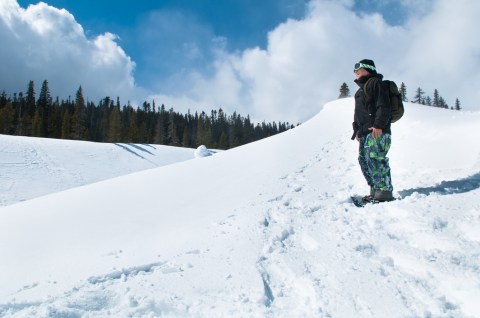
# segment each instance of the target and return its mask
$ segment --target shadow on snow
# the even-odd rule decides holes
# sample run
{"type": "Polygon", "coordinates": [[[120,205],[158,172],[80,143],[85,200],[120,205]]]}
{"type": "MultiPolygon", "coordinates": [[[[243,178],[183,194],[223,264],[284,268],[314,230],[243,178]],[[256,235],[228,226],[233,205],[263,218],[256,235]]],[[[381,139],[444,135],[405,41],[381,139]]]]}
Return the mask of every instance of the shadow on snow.
{"type": "MultiPolygon", "coordinates": [[[[115,144],[115,145],[138,157],[142,159],[147,159],[145,158],[133,150],[124,145],[116,143],[115,144]]],[[[136,146],[135,148],[137,148],[136,146]]]]}
{"type": "Polygon", "coordinates": [[[417,193],[427,195],[434,193],[436,194],[445,195],[463,193],[469,192],[480,188],[480,172],[468,177],[463,179],[450,181],[444,181],[439,184],[435,186],[430,187],[409,189],[397,192],[403,198],[412,195],[413,193],[417,193]]]}

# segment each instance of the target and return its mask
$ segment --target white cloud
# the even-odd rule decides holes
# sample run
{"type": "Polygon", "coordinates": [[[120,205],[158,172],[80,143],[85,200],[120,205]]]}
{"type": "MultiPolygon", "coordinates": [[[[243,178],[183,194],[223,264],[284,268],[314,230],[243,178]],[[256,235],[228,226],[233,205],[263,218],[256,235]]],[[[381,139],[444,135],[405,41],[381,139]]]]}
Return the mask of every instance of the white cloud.
{"type": "Polygon", "coordinates": [[[441,95],[447,98],[447,102],[452,106],[455,98],[459,97],[464,106],[469,109],[480,110],[480,91],[477,84],[480,80],[480,43],[478,39],[478,31],[480,27],[480,2],[476,1],[462,0],[457,1],[439,0],[434,3],[431,13],[421,18],[417,17],[409,22],[406,26],[406,32],[410,37],[403,43],[406,47],[405,53],[398,62],[397,73],[407,81],[418,85],[411,88],[412,93],[416,87],[420,86],[431,96],[434,89],[438,89],[441,95]]]}
{"type": "MultiPolygon", "coordinates": [[[[413,98],[414,90],[420,85],[430,96],[436,88],[450,105],[459,97],[465,109],[479,109],[480,90],[475,87],[480,80],[480,42],[476,40],[476,30],[480,29],[480,2],[464,0],[454,2],[447,0],[432,0],[421,6],[420,11],[414,9],[419,0],[406,0],[401,3],[408,11],[408,21],[402,26],[389,26],[379,13],[369,14],[353,12],[353,0],[312,0],[304,19],[286,21],[269,32],[267,49],[257,47],[238,52],[227,52],[224,45],[212,45],[214,59],[208,67],[186,70],[178,65],[179,77],[172,76],[168,92],[160,91],[148,94],[136,85],[133,76],[134,63],[117,43],[114,35],[107,33],[91,39],[86,38],[83,29],[67,11],[54,8],[42,3],[25,9],[20,8],[15,0],[0,0],[0,34],[7,50],[0,51],[0,66],[1,74],[16,74],[0,79],[0,87],[10,92],[17,91],[19,87],[25,87],[31,78],[39,83],[46,78],[54,95],[73,94],[80,83],[84,88],[85,94],[91,98],[119,95],[123,101],[139,96],[138,100],[155,99],[157,105],[164,104],[179,111],[222,108],[230,113],[234,111],[250,115],[255,121],[268,120],[304,121],[318,112],[325,102],[337,98],[340,86],[345,81],[353,94],[357,87],[353,82],[352,64],[363,58],[370,58],[375,61],[380,72],[390,79],[407,84],[408,97],[413,98]]],[[[194,56],[200,54],[194,44],[184,46],[194,56]]]]}
{"type": "MultiPolygon", "coordinates": [[[[194,88],[188,92],[183,92],[182,98],[189,97],[189,102],[204,105],[227,105],[223,109],[248,111],[255,119],[303,121],[315,114],[326,101],[337,98],[340,85],[345,81],[353,93],[357,88],[353,81],[352,67],[355,62],[365,57],[375,60],[379,70],[385,77],[407,85],[408,96],[412,99],[415,89],[420,86],[430,96],[436,88],[452,107],[455,99],[459,97],[465,109],[479,109],[480,90],[474,88],[480,80],[480,42],[476,40],[475,32],[480,28],[480,3],[466,0],[457,1],[439,0],[427,3],[421,7],[421,11],[410,11],[410,20],[403,26],[389,26],[379,13],[358,15],[352,11],[353,1],[313,0],[309,12],[303,20],[287,20],[269,33],[267,49],[252,48],[236,54],[222,55],[216,62],[217,73],[211,78],[198,76],[190,83],[194,88]]],[[[403,4],[411,10],[416,2],[411,0],[403,4]]]]}
{"type": "Polygon", "coordinates": [[[87,38],[81,25],[77,23],[72,15],[64,9],[58,9],[41,2],[35,5],[31,5],[26,9],[21,8],[15,0],[0,0],[0,33],[3,48],[0,52],[0,72],[2,76],[0,80],[0,87],[11,93],[26,89],[29,81],[34,80],[37,86],[37,94],[43,80],[47,78],[52,95],[63,98],[74,95],[78,87],[82,85],[86,97],[96,100],[106,96],[120,96],[126,99],[135,99],[136,90],[133,76],[134,64],[119,45],[115,42],[116,37],[109,33],[103,34],[91,39],[87,38]]]}
{"type": "Polygon", "coordinates": [[[358,60],[372,54],[371,49],[367,44],[372,40],[396,31],[383,31],[389,28],[378,15],[359,18],[344,6],[330,1],[312,2],[310,13],[302,20],[288,20],[269,33],[267,49],[252,48],[238,54],[222,55],[216,62],[217,73],[211,78],[202,78],[191,84],[200,88],[204,95],[192,97],[202,104],[209,104],[216,100],[213,105],[226,105],[227,110],[248,111],[255,120],[287,120],[293,122],[304,121],[320,110],[323,103],[337,97],[340,85],[345,81],[354,89],[352,66],[358,60]],[[224,102],[225,91],[229,92],[229,103],[224,102]],[[230,74],[230,76],[218,80],[219,74],[230,74]]]}

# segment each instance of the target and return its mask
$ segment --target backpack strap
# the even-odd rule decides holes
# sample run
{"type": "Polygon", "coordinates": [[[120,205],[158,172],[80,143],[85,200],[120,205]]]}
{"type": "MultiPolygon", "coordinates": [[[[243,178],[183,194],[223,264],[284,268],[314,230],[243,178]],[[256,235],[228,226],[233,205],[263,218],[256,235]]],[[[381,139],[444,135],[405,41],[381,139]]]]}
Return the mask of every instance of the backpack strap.
{"type": "Polygon", "coordinates": [[[363,89],[366,99],[365,105],[368,111],[371,112],[375,112],[376,108],[374,101],[375,96],[371,96],[375,94],[369,94],[369,89],[371,90],[374,86],[377,81],[381,85],[383,85],[383,80],[377,77],[370,77],[365,83],[363,89]]]}
{"type": "Polygon", "coordinates": [[[372,77],[368,79],[364,85],[363,90],[366,97],[366,102],[367,108],[370,103],[371,103],[373,98],[371,97],[373,96],[369,95],[368,90],[369,84],[375,80],[376,78],[378,81],[378,78],[374,77],[372,77]]]}

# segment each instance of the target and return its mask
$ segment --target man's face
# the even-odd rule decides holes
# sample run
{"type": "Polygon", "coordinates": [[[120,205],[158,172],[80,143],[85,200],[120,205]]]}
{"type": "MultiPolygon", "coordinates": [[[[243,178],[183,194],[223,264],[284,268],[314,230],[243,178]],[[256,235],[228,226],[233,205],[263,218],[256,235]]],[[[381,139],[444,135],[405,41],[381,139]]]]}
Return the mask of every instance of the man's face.
{"type": "Polygon", "coordinates": [[[354,72],[356,76],[356,79],[358,79],[363,76],[365,76],[369,74],[370,73],[363,68],[361,68],[355,71],[354,72]]]}

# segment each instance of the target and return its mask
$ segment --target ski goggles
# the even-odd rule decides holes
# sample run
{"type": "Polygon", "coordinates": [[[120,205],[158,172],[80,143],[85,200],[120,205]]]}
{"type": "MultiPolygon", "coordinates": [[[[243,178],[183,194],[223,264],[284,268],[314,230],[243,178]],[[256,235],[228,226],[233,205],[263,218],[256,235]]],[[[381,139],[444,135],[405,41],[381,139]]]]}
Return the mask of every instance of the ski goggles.
{"type": "Polygon", "coordinates": [[[355,72],[362,68],[366,69],[370,69],[371,70],[376,71],[376,68],[373,66],[367,64],[361,63],[356,63],[354,66],[354,72],[355,72]]]}

